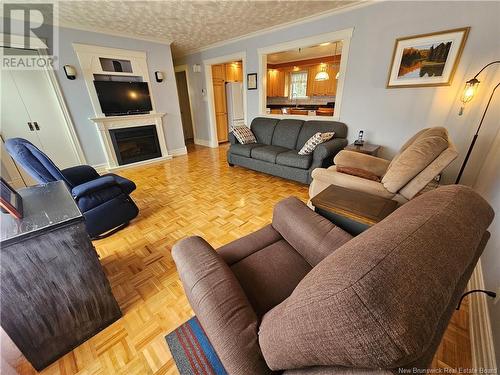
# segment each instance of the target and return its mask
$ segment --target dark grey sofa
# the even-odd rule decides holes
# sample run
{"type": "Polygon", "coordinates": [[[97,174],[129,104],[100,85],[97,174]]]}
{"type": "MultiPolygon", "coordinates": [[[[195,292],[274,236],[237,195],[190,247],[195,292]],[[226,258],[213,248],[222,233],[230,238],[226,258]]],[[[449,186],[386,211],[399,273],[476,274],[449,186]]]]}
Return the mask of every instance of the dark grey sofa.
{"type": "Polygon", "coordinates": [[[319,121],[315,120],[307,121],[295,119],[281,119],[258,117],[251,122],[251,129],[257,139],[257,143],[244,145],[239,143],[231,132],[230,137],[230,147],[227,154],[227,159],[230,166],[237,165],[262,172],[308,184],[311,182],[311,173],[315,168],[332,166],[334,156],[347,145],[347,127],[344,123],[333,121],[319,121]],[[319,132],[332,132],[336,133],[333,139],[317,146],[312,155],[297,155],[299,151],[310,137],[319,132]]]}

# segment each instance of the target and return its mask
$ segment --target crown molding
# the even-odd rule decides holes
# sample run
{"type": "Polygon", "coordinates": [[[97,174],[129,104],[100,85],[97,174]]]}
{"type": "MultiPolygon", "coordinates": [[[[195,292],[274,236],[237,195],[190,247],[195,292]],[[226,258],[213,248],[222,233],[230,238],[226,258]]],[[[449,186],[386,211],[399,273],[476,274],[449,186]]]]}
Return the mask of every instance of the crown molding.
{"type": "Polygon", "coordinates": [[[182,58],[197,53],[205,51],[241,41],[247,39],[259,36],[288,28],[294,26],[307,23],[325,18],[329,16],[346,12],[384,2],[390,0],[361,0],[360,2],[352,4],[347,4],[343,6],[294,20],[283,23],[253,32],[240,36],[224,40],[199,48],[193,49],[175,56],[175,58],[182,58]]]}
{"type": "Polygon", "coordinates": [[[58,22],[54,25],[59,28],[65,28],[96,33],[104,34],[123,38],[132,39],[162,44],[170,46],[172,43],[172,41],[166,38],[153,37],[143,36],[131,33],[119,32],[103,28],[93,27],[89,27],[81,25],[77,25],[63,22],[58,22]]]}

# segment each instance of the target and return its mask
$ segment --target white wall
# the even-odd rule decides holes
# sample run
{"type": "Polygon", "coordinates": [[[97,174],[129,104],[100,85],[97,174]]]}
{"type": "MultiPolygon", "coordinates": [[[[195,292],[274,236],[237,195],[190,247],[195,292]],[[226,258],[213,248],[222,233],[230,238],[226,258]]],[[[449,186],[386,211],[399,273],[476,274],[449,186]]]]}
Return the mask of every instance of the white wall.
{"type": "MultiPolygon", "coordinates": [[[[89,95],[77,56],[73,48],[73,43],[78,43],[146,52],[152,91],[157,111],[167,113],[164,119],[164,131],[169,152],[185,148],[175,77],[170,45],[98,33],[66,28],[58,28],[59,42],[57,53],[59,68],[55,73],[74,124],[88,164],[93,165],[100,165],[106,162],[104,151],[101,146],[96,125],[88,119],[95,116],[89,95]],[[77,71],[77,79],[68,81],[62,67],[67,64],[74,66],[77,71]],[[166,74],[164,81],[158,84],[154,79],[154,71],[161,71],[166,74]]],[[[39,31],[41,36],[47,39],[48,46],[52,49],[53,43],[48,25],[44,25],[39,31]]]]}
{"type": "MultiPolygon", "coordinates": [[[[486,94],[491,85],[491,71],[486,76],[477,97],[470,103],[463,116],[457,116],[460,106],[459,97],[465,81],[473,76],[486,63],[499,58],[500,12],[500,2],[464,1],[460,2],[423,1],[419,2],[387,1],[333,14],[307,23],[299,24],[204,51],[177,59],[174,64],[188,64],[195,111],[194,115],[198,138],[209,140],[207,103],[201,95],[201,90],[206,87],[203,73],[193,73],[192,64],[202,64],[203,60],[246,50],[248,73],[258,72],[258,48],[319,34],[353,27],[354,31],[349,53],[340,120],[348,125],[350,141],[354,140],[359,129],[364,129],[367,140],[384,146],[382,157],[391,157],[409,137],[424,127],[435,126],[445,126],[449,131],[459,150],[461,155],[448,169],[445,178],[449,183],[457,173],[479,118],[486,94]],[[445,30],[471,25],[471,31],[452,85],[442,87],[385,89],[395,40],[400,37],[445,30]]],[[[249,120],[259,115],[258,90],[248,91],[247,102],[249,120]]],[[[486,124],[478,143],[478,149],[489,149],[494,125],[486,124]]],[[[469,182],[473,179],[466,173],[463,182],[469,182]]],[[[478,163],[483,160],[472,160],[471,165],[478,163]]]]}

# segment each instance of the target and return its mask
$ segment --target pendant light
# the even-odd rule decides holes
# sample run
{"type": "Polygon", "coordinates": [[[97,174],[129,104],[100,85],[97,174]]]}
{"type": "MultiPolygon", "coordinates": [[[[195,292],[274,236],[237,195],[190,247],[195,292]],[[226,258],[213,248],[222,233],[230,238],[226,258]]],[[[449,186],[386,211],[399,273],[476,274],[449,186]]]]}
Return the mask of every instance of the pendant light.
{"type": "Polygon", "coordinates": [[[329,75],[326,71],[326,64],[322,64],[321,71],[317,73],[315,77],[315,81],[324,81],[329,79],[329,75]]]}

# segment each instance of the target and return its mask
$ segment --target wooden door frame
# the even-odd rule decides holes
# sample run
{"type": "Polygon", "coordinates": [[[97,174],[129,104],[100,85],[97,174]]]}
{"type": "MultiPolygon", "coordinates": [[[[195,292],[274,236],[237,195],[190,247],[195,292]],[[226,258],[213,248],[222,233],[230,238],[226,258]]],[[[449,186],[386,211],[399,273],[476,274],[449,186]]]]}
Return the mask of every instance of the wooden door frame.
{"type": "MultiPolygon", "coordinates": [[[[73,120],[72,119],[61,89],[56,77],[54,69],[51,69],[45,66],[44,70],[47,75],[51,88],[53,89],[65,124],[65,128],[70,144],[74,151],[80,164],[87,164],[86,158],[80,143],[73,120]]],[[[48,50],[46,45],[41,42],[46,42],[37,38],[29,37],[31,46],[35,47],[33,49],[38,51],[41,56],[48,56],[48,50]]],[[[24,43],[25,37],[18,35],[10,35],[10,42],[9,47],[24,49],[24,43]]],[[[5,34],[0,33],[0,47],[5,47],[4,42],[6,39],[5,34]]]]}
{"type": "MultiPolygon", "coordinates": [[[[174,66],[174,71],[175,73],[180,72],[185,72],[186,80],[186,87],[187,85],[189,103],[189,107],[191,114],[191,119],[193,132],[194,142],[196,144],[201,144],[197,137],[196,124],[194,116],[194,113],[192,105],[193,99],[192,95],[192,91],[190,83],[189,73],[189,69],[187,64],[182,64],[184,65],[180,65],[174,66]]],[[[180,100],[179,102],[179,107],[180,105],[180,100]]],[[[178,94],[178,89],[177,92],[178,94]]],[[[181,120],[182,122],[182,117],[181,120]]]]}
{"type": "Polygon", "coordinates": [[[205,75],[205,83],[207,91],[207,96],[209,116],[208,115],[209,123],[210,137],[208,146],[214,148],[219,147],[217,132],[214,96],[212,74],[212,65],[222,64],[234,61],[242,60],[243,90],[243,106],[245,123],[248,124],[247,111],[247,95],[246,72],[247,72],[246,55],[245,50],[228,55],[221,56],[214,58],[203,60],[205,75]]]}

